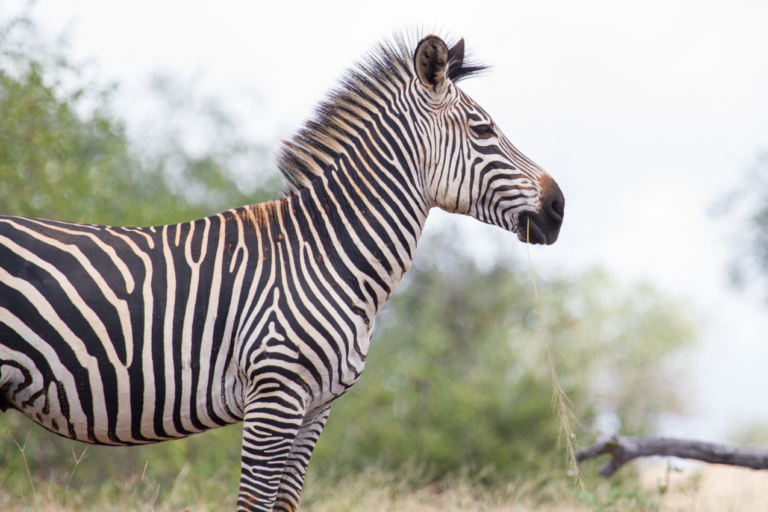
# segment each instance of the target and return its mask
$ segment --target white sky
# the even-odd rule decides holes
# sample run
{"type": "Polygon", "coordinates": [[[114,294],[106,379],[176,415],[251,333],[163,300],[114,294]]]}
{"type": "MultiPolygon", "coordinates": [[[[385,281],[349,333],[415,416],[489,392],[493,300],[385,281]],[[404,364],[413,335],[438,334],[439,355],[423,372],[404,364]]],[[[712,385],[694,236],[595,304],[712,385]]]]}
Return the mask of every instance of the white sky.
{"type": "MultiPolygon", "coordinates": [[[[162,71],[183,77],[200,76],[208,88],[235,97],[243,91],[258,91],[262,105],[251,129],[274,140],[293,131],[347,68],[394,30],[422,29],[461,36],[477,59],[494,66],[490,74],[462,82],[462,87],[490,113],[511,141],[557,179],[566,196],[566,219],[557,245],[534,250],[534,262],[538,269],[579,270],[590,264],[602,264],[622,280],[647,279],[663,290],[689,301],[702,316],[702,347],[689,358],[692,418],[664,425],[667,434],[721,440],[735,424],[768,419],[768,308],[752,297],[731,292],[726,285],[726,264],[734,249],[728,227],[709,216],[713,204],[737,186],[759,152],[768,149],[768,1],[646,0],[642,2],[588,1],[479,1],[295,2],[156,0],[38,0],[33,14],[52,35],[70,26],[75,55],[94,58],[104,75],[130,87],[143,83],[152,72],[162,71]]],[[[470,220],[468,227],[487,237],[510,236],[470,220]]],[[[8,8],[19,0],[5,0],[8,8]]]]}

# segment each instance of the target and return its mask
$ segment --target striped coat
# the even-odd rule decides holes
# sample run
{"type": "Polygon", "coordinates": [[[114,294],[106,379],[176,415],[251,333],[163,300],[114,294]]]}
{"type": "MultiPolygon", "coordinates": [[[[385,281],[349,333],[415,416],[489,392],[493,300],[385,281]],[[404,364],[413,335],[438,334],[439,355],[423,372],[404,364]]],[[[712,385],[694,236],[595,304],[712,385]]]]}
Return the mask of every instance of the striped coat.
{"type": "Polygon", "coordinates": [[[292,188],[281,200],[239,208],[190,223],[144,228],[106,227],[0,216],[0,409],[16,409],[55,433],[92,444],[133,445],[178,438],[228,424],[244,421],[239,510],[296,510],[308,461],[333,401],[355,383],[363,370],[376,315],[408,269],[430,209],[438,207],[496,225],[534,243],[553,243],[559,234],[565,199],[553,179],[511,145],[483,110],[455,85],[483,68],[465,63],[463,40],[449,48],[438,36],[427,36],[412,49],[401,39],[383,46],[347,75],[341,86],[320,106],[314,118],[284,146],[279,163],[292,188]]]}

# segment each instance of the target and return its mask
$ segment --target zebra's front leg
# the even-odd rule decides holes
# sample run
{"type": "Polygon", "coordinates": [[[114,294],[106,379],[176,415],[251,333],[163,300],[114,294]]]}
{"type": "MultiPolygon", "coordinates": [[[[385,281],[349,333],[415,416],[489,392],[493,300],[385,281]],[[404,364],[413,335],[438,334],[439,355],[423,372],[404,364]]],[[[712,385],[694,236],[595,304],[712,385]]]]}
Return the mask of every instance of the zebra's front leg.
{"type": "Polygon", "coordinates": [[[271,512],[274,508],[282,477],[290,454],[304,421],[304,411],[302,402],[294,394],[277,386],[265,391],[263,387],[254,399],[248,401],[245,408],[242,449],[241,475],[237,509],[252,512],[271,512]]]}
{"type": "Polygon", "coordinates": [[[330,411],[330,403],[306,416],[297,436],[294,440],[281,480],[274,510],[284,512],[293,512],[297,510],[307,468],[312,452],[325,425],[330,411]]]}

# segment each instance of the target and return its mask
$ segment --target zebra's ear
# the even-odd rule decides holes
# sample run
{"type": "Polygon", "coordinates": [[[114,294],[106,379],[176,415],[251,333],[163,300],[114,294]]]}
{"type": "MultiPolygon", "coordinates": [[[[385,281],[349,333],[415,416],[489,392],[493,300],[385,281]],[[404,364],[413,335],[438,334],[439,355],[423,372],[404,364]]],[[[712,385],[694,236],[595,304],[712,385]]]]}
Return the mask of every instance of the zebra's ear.
{"type": "Polygon", "coordinates": [[[434,35],[429,35],[421,40],[416,49],[414,57],[414,62],[416,73],[420,81],[427,89],[439,94],[443,92],[445,85],[448,79],[449,50],[443,40],[434,35]]]}

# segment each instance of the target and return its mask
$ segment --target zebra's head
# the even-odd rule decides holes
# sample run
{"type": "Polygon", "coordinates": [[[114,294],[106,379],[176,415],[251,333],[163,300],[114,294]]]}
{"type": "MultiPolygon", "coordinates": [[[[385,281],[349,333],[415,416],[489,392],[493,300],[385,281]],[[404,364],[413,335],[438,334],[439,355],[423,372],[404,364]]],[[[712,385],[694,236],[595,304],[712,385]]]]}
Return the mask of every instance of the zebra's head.
{"type": "Polygon", "coordinates": [[[422,223],[430,207],[437,206],[451,212],[461,213],[517,233],[519,238],[537,244],[552,244],[557,239],[564,212],[564,198],[557,184],[547,173],[520,153],[503,135],[486,112],[456,86],[457,82],[483,69],[465,62],[463,39],[449,49],[443,40],[433,34],[420,40],[415,50],[402,37],[395,35],[395,45],[383,44],[364,61],[347,73],[341,83],[317,109],[313,118],[283,146],[278,165],[290,184],[290,194],[310,186],[317,177],[337,173],[355,175],[369,184],[380,183],[389,193],[402,194],[402,187],[418,189],[417,194],[402,196],[412,218],[422,223]]]}
{"type": "Polygon", "coordinates": [[[455,82],[484,68],[476,66],[465,66],[463,39],[449,49],[441,38],[430,34],[421,40],[414,53],[413,62],[415,74],[409,84],[422,122],[415,123],[423,141],[422,156],[425,192],[433,204],[447,211],[469,215],[479,220],[517,233],[520,240],[538,244],[552,244],[557,240],[564,213],[564,197],[556,182],[542,169],[517,150],[507,139],[486,112],[457,86],[455,82]]]}

